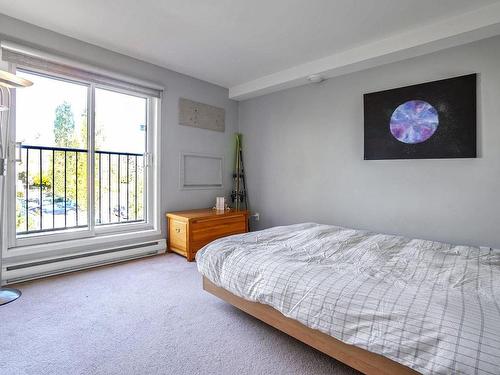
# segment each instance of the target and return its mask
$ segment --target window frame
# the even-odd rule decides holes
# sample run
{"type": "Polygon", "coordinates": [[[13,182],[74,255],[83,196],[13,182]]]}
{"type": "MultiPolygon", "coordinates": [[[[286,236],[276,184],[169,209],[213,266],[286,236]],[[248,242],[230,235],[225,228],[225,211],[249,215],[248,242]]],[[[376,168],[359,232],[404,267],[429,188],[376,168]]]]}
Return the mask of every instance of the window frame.
{"type": "MultiPolygon", "coordinates": [[[[9,197],[7,207],[7,220],[8,232],[7,250],[24,248],[64,241],[73,241],[118,235],[122,234],[126,237],[144,233],[155,235],[160,234],[159,225],[160,221],[158,208],[159,204],[160,139],[160,123],[162,97],[156,97],[126,89],[115,87],[109,84],[102,84],[66,75],[10,63],[8,68],[13,74],[18,70],[56,80],[87,86],[87,119],[88,123],[87,146],[87,204],[89,208],[87,214],[88,228],[72,228],[40,233],[29,234],[18,237],[16,229],[16,207],[15,200],[16,188],[15,184],[16,164],[15,160],[10,160],[11,164],[7,177],[7,193],[9,197]],[[145,172],[146,193],[144,197],[143,207],[145,211],[144,221],[138,222],[125,222],[102,225],[95,224],[95,204],[96,200],[95,185],[95,92],[96,88],[138,97],[146,99],[146,148],[145,159],[149,161],[146,165],[145,172]]],[[[16,96],[13,92],[10,117],[11,127],[9,138],[11,155],[15,155],[16,127],[16,96]]],[[[26,250],[31,254],[34,249],[26,250]]]]}

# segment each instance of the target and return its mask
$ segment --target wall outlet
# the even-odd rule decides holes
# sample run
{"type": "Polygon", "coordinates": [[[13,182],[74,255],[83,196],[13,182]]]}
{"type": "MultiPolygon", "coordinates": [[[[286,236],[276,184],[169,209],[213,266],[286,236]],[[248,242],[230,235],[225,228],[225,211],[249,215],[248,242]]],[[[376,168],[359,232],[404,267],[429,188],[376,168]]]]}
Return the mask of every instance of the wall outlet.
{"type": "Polygon", "coordinates": [[[257,212],[255,213],[252,215],[251,215],[254,219],[255,221],[259,221],[260,219],[260,213],[257,212]]]}

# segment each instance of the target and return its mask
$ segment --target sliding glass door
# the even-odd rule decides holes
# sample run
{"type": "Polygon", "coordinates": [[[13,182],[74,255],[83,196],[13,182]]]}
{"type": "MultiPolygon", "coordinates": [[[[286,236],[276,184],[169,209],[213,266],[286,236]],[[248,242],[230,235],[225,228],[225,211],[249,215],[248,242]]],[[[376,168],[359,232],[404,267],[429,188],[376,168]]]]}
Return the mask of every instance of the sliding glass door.
{"type": "Polygon", "coordinates": [[[148,213],[148,188],[152,175],[148,148],[150,143],[148,139],[151,100],[148,96],[69,78],[18,69],[17,74],[34,82],[30,90],[19,90],[16,97],[15,139],[16,145],[16,167],[13,188],[15,195],[11,217],[16,223],[12,225],[15,241],[11,246],[57,241],[113,232],[140,228],[141,224],[148,225],[150,220],[148,213]]]}

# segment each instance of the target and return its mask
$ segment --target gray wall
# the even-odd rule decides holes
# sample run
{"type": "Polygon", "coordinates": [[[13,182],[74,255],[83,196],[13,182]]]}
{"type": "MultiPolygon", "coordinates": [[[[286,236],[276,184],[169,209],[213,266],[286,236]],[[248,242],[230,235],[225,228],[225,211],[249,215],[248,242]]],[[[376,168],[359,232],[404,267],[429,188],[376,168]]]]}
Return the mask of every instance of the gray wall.
{"type": "Polygon", "coordinates": [[[241,102],[239,109],[239,129],[244,135],[245,161],[252,209],[261,213],[261,220],[255,228],[308,221],[320,222],[460,244],[489,245],[500,249],[500,38],[497,37],[425,56],[328,80],[320,84],[312,84],[241,102]],[[476,159],[363,161],[363,119],[362,94],[369,92],[465,74],[479,72],[479,111],[478,142],[480,157],[476,159]]]}
{"type": "MultiPolygon", "coordinates": [[[[239,126],[245,137],[245,161],[252,209],[261,213],[261,220],[255,228],[306,221],[314,221],[465,244],[490,245],[500,248],[500,38],[494,38],[425,56],[329,80],[319,85],[309,85],[272,94],[240,103],[239,126]],[[474,160],[431,160],[363,161],[363,130],[362,93],[469,73],[480,72],[479,101],[479,158],[474,160]]],[[[226,159],[225,193],[230,191],[233,154],[233,134],[238,128],[238,103],[230,100],[226,89],[125,56],[0,15],[0,38],[35,46],[121,73],[156,82],[167,87],[162,110],[162,211],[210,206],[220,191],[208,190],[178,190],[179,152],[184,151],[224,155],[226,159]],[[179,96],[226,108],[226,133],[220,133],[178,125],[177,103],[179,96]]]]}
{"type": "MultiPolygon", "coordinates": [[[[224,88],[104,49],[4,16],[0,14],[0,39],[19,42],[30,46],[39,47],[63,56],[72,58],[120,73],[155,82],[166,87],[162,110],[162,125],[161,211],[206,207],[215,205],[215,196],[221,195],[221,191],[213,190],[179,190],[179,155],[181,151],[222,155],[225,156],[226,165],[225,172],[225,192],[230,192],[233,154],[233,134],[237,131],[238,111],[238,103],[228,99],[228,90],[224,88]],[[225,108],[226,114],[226,132],[222,133],[178,125],[178,97],[185,97],[197,101],[225,108]]],[[[165,237],[165,219],[162,213],[162,229],[165,237]]]]}

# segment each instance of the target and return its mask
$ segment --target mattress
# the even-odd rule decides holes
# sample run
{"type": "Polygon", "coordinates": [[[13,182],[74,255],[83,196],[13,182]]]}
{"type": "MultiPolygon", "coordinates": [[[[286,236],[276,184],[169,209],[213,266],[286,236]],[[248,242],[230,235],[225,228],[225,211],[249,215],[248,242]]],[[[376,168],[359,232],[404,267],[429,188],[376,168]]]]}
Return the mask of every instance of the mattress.
{"type": "Polygon", "coordinates": [[[196,256],[198,270],[213,283],[244,299],[269,305],[287,316],[344,342],[382,355],[425,374],[500,374],[500,254],[495,251],[381,234],[326,225],[305,223],[227,237],[212,242],[199,251],[196,256]]]}

